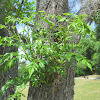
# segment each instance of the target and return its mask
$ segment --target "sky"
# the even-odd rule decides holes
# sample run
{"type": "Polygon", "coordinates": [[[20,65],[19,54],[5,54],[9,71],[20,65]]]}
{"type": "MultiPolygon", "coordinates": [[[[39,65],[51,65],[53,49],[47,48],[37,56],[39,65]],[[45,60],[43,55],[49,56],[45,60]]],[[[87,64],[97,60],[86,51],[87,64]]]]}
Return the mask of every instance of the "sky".
{"type": "MultiPolygon", "coordinates": [[[[71,9],[71,13],[75,13],[79,11],[80,7],[80,3],[78,2],[77,4],[77,0],[76,1],[75,4],[73,5],[75,5],[73,9],[71,9]]],[[[17,29],[20,34],[23,30],[23,27],[21,25],[17,25],[17,29]]],[[[95,22],[92,22],[91,26],[94,31],[95,28],[95,22]]],[[[73,2],[74,1],[76,0],[74,0],[69,0],[70,4],[70,6],[73,2]]],[[[33,0],[27,0],[30,2],[35,1],[33,0]]]]}
{"type": "MultiPolygon", "coordinates": [[[[24,29],[21,24],[17,24],[19,25],[16,25],[18,33],[22,33],[23,29],[24,29]]],[[[32,2],[36,0],[28,0],[28,2],[32,2]]],[[[22,0],[19,1],[22,2],[22,0]]]]}

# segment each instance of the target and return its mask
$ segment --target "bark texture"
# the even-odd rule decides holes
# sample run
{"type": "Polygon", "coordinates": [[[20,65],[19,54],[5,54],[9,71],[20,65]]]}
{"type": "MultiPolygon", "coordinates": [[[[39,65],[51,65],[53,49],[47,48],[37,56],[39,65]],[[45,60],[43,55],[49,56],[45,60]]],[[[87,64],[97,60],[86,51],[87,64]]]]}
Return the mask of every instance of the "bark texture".
{"type": "Polygon", "coordinates": [[[93,17],[96,16],[96,13],[97,15],[100,10],[100,0],[80,0],[81,2],[81,8],[77,14],[81,15],[82,14],[87,14],[88,16],[89,17],[84,20],[88,23],[89,21],[91,25],[91,21],[93,21],[93,17]]]}
{"type": "MultiPolygon", "coordinates": [[[[10,68],[8,68],[8,69],[5,73],[3,69],[4,65],[3,68],[1,65],[0,68],[0,90],[4,84],[5,86],[5,83],[6,81],[11,79],[15,77],[17,77],[18,71],[18,63],[16,59],[16,63],[10,68]]],[[[0,46],[0,55],[4,55],[6,53],[13,52],[17,52],[18,50],[18,48],[16,47],[10,47],[12,48],[5,46],[6,47],[0,46]]],[[[6,93],[5,93],[0,96],[0,100],[7,100],[8,97],[9,99],[10,95],[14,94],[14,87],[16,86],[13,86],[7,90],[6,93]]],[[[8,36],[9,32],[7,30],[3,29],[1,29],[0,32],[0,36],[4,37],[7,36],[8,36]]]]}
{"type": "Polygon", "coordinates": [[[26,100],[73,100],[74,90],[74,75],[75,69],[71,67],[67,67],[69,68],[66,70],[67,75],[66,73],[66,77],[59,76],[59,78],[54,80],[54,81],[53,83],[49,85],[45,84],[40,85],[37,87],[33,87],[31,83],[30,84],[29,92],[28,97],[28,99],[26,100]]]}
{"type": "MultiPolygon", "coordinates": [[[[4,84],[5,86],[5,83],[6,81],[11,79],[17,76],[18,70],[18,64],[16,59],[16,63],[10,68],[8,68],[8,69],[5,73],[3,69],[4,66],[0,66],[0,90],[4,84]]],[[[10,9],[12,8],[7,9],[6,7],[6,3],[7,5],[8,0],[2,0],[4,1],[0,1],[0,24],[4,24],[2,25],[6,24],[4,23],[5,17],[7,17],[10,13],[9,9],[12,10],[10,9]]],[[[5,53],[14,52],[18,51],[18,48],[16,47],[12,47],[14,46],[10,47],[0,45],[0,55],[4,55],[5,53]]],[[[7,90],[6,93],[5,93],[0,96],[0,100],[7,100],[9,98],[11,94],[14,94],[14,86],[13,86],[7,90]]],[[[3,37],[7,36],[10,37],[11,35],[12,34],[5,29],[0,29],[0,36],[3,37]]],[[[9,24],[8,27],[10,30],[11,31],[12,31],[11,26],[11,24],[9,24]]]]}
{"type": "MultiPolygon", "coordinates": [[[[48,85],[46,84],[42,84],[37,87],[33,87],[31,82],[30,84],[28,96],[28,100],[73,100],[74,90],[74,81],[75,69],[72,67],[66,66],[66,76],[64,77],[60,75],[59,74],[58,79],[55,79],[52,83],[48,85]]],[[[37,12],[41,10],[45,11],[47,14],[56,15],[60,14],[61,16],[63,13],[67,13],[69,11],[68,6],[68,0],[37,0],[37,8],[36,10],[37,12]]],[[[49,25],[45,23],[39,22],[42,23],[43,27],[44,28],[48,28],[49,26],[49,25]]],[[[54,19],[52,20],[55,22],[58,20],[54,19]]],[[[40,18],[36,18],[38,22],[39,19],[40,18]]],[[[54,37],[52,37],[53,42],[54,41],[54,37]]],[[[74,65],[76,65],[76,63],[74,60],[74,65]]]]}

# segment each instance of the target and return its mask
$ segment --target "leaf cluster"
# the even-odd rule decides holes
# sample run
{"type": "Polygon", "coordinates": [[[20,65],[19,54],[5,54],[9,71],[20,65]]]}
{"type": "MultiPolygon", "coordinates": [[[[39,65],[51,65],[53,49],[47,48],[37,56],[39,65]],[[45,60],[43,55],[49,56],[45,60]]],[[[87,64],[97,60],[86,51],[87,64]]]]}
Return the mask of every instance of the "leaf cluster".
{"type": "MultiPolygon", "coordinates": [[[[91,64],[86,60],[86,58],[80,55],[76,52],[75,53],[76,47],[77,49],[79,45],[73,42],[78,41],[73,38],[74,35],[79,36],[85,37],[87,34],[91,33],[91,29],[90,28],[83,20],[82,14],[81,16],[79,16],[69,13],[64,13],[65,17],[63,17],[60,15],[54,16],[48,15],[44,17],[41,17],[41,21],[45,22],[45,23],[49,24],[49,28],[43,28],[41,24],[41,23],[34,22],[36,29],[34,28],[26,27],[29,29],[31,29],[31,32],[24,30],[24,31],[28,35],[24,36],[24,39],[26,39],[27,43],[25,43],[21,40],[21,36],[19,33],[15,34],[11,34],[13,35],[10,37],[0,37],[0,45],[5,46],[15,46],[22,49],[20,51],[24,53],[22,55],[19,51],[17,52],[13,52],[7,53],[3,55],[0,55],[0,57],[3,57],[0,60],[0,64],[3,65],[3,63],[5,68],[9,67],[10,69],[12,65],[13,66],[14,66],[13,63],[16,58],[20,60],[19,61],[23,60],[26,62],[25,71],[21,74],[19,76],[17,80],[17,87],[22,86],[23,84],[27,84],[28,81],[32,82],[33,86],[37,86],[44,83],[46,84],[50,84],[56,79],[58,75],[66,75],[65,70],[66,70],[66,66],[71,67],[75,67],[75,65],[73,65],[73,60],[77,60],[79,63],[80,61],[84,64],[88,64],[86,65],[92,70],[91,64]],[[58,21],[59,25],[55,25],[57,24],[51,20],[55,17],[58,21]],[[62,23],[66,22],[66,26],[62,24],[62,23]]],[[[11,20],[14,24],[17,21],[21,23],[27,23],[27,20],[31,20],[32,16],[28,17],[30,18],[25,18],[24,20],[20,20],[17,18],[10,17],[10,20],[8,20],[8,24],[11,20]]],[[[5,28],[5,26],[1,24],[0,29],[5,28]]],[[[18,94],[18,89],[17,89],[15,94],[18,94]]],[[[43,15],[43,13],[41,10],[41,14],[43,15]]],[[[3,87],[2,90],[4,90],[3,87]]],[[[8,81],[7,84],[9,83],[8,81]]]]}

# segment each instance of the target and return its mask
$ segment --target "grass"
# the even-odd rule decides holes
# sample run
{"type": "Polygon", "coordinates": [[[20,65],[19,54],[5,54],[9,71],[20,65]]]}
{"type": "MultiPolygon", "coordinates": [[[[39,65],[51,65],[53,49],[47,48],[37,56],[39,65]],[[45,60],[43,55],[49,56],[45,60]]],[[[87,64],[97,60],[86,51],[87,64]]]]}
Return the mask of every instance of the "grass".
{"type": "MultiPolygon", "coordinates": [[[[100,75],[89,75],[88,78],[100,78],[100,75]]],[[[76,77],[78,78],[82,78],[84,76],[79,76],[81,77],[76,77]]]]}
{"type": "Polygon", "coordinates": [[[74,87],[75,91],[74,100],[100,100],[100,80],[96,80],[82,79],[75,79],[75,89],[74,87]]]}
{"type": "Polygon", "coordinates": [[[87,77],[89,77],[92,78],[90,77],[96,78],[100,78],[100,75],[90,75],[87,77]]]}
{"type": "Polygon", "coordinates": [[[27,100],[28,91],[29,87],[29,83],[28,83],[26,88],[24,88],[24,87],[19,90],[23,92],[20,92],[25,95],[23,96],[21,96],[21,100],[27,100]],[[25,97],[24,98],[24,96],[25,96],[25,97]]]}
{"type": "MultiPolygon", "coordinates": [[[[75,89],[74,87],[75,91],[74,100],[100,100],[100,80],[96,80],[86,79],[75,79],[75,89]]],[[[21,96],[21,100],[27,100],[28,88],[26,90],[25,88],[22,92],[26,97],[21,96]]],[[[95,76],[97,75],[93,75],[88,77],[100,77],[100,75],[95,76]]]]}

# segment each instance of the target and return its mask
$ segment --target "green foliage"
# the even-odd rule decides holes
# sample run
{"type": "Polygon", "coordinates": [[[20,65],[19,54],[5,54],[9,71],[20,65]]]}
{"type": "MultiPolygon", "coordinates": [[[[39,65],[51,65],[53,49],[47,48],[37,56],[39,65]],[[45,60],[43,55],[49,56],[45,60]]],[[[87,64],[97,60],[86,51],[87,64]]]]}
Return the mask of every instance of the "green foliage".
{"type": "MultiPolygon", "coordinates": [[[[46,17],[41,17],[41,23],[42,21],[44,22],[48,24],[49,24],[49,28],[42,28],[42,25],[39,23],[34,22],[32,16],[36,13],[33,13],[33,14],[28,17],[30,18],[24,18],[23,20],[19,18],[9,17],[11,19],[6,22],[8,23],[10,22],[15,23],[15,22],[27,24],[28,21],[33,22],[33,24],[35,24],[36,29],[34,28],[32,28],[32,29],[28,26],[27,25],[27,29],[31,29],[31,30],[31,32],[24,30],[27,34],[24,39],[28,42],[23,43],[25,42],[21,40],[22,38],[20,34],[19,33],[15,34],[11,34],[13,35],[10,37],[1,37],[0,41],[0,45],[5,46],[14,46],[22,48],[22,50],[23,54],[20,54],[20,52],[14,52],[6,53],[5,55],[0,55],[1,56],[2,56],[2,59],[0,59],[1,65],[8,63],[4,66],[7,70],[8,66],[9,68],[14,65],[12,63],[16,58],[20,60],[19,61],[23,59],[26,61],[25,69],[26,70],[17,77],[19,78],[15,78],[13,81],[14,83],[17,82],[16,87],[16,89],[15,94],[10,98],[18,97],[21,95],[18,91],[20,86],[22,86],[26,84],[30,81],[35,86],[37,86],[42,83],[49,84],[51,84],[54,80],[56,78],[56,74],[66,75],[65,74],[65,72],[66,66],[73,67],[75,67],[75,65],[73,65],[73,60],[77,60],[79,62],[83,62],[81,63],[86,64],[92,71],[92,67],[86,59],[86,58],[82,56],[76,52],[74,52],[78,45],[73,42],[77,41],[73,39],[73,35],[77,35],[77,36],[81,35],[84,37],[88,34],[92,32],[90,28],[83,20],[82,14],[81,16],[79,16],[69,13],[64,13],[65,17],[63,17],[60,15],[55,16],[51,17],[50,15],[44,16],[46,17]],[[51,21],[53,17],[57,19],[58,19],[59,26],[56,26],[55,22],[51,21]],[[67,23],[67,26],[62,25],[63,21],[67,23]],[[52,41],[53,37],[54,37],[54,41],[52,41]]],[[[4,87],[2,89],[3,93],[9,87],[5,86],[10,82],[8,81],[4,87]]],[[[40,12],[38,12],[42,15],[44,15],[46,13],[40,12]]],[[[6,27],[1,25],[1,28],[5,28],[6,27]]]]}
{"type": "Polygon", "coordinates": [[[94,41],[93,41],[88,38],[84,38],[86,39],[81,39],[80,43],[80,47],[78,52],[79,52],[87,58],[87,59],[91,59],[95,51],[94,48],[94,43],[95,45],[94,41]]]}
{"type": "Polygon", "coordinates": [[[77,51],[79,54],[82,55],[87,58],[88,61],[87,63],[85,60],[82,60],[82,62],[81,63],[80,62],[77,64],[76,76],[80,76],[80,75],[87,75],[87,74],[91,74],[92,72],[91,71],[93,70],[91,69],[93,65],[92,65],[92,58],[95,52],[95,49],[94,49],[95,46],[94,46],[95,43],[94,43],[95,42],[89,39],[89,38],[85,38],[80,40],[80,43],[79,43],[80,44],[80,47],[77,49],[77,51]],[[90,69],[87,68],[87,65],[90,69]],[[91,65],[89,63],[91,63],[91,65]],[[88,62],[90,62],[88,63],[88,62]]]}
{"type": "Polygon", "coordinates": [[[100,41],[100,10],[97,15],[95,17],[96,29],[95,30],[96,40],[99,41],[100,41]]]}
{"type": "Polygon", "coordinates": [[[93,68],[93,72],[89,71],[91,70],[87,68],[87,66],[86,64],[83,68],[82,66],[84,66],[82,64],[78,64],[78,68],[76,74],[77,75],[78,73],[78,76],[80,71],[80,75],[89,74],[94,74],[92,73],[97,74],[98,73],[99,74],[100,73],[99,68],[100,70],[100,62],[99,64],[100,60],[99,62],[100,56],[100,45],[99,41],[96,41],[95,39],[95,41],[88,38],[84,38],[86,39],[81,39],[80,44],[80,46],[77,51],[79,53],[87,58],[88,62],[90,62],[93,68]],[[85,72],[84,73],[84,74],[81,73],[85,72]]]}
{"type": "Polygon", "coordinates": [[[99,42],[100,40],[100,25],[99,23],[96,27],[96,38],[99,42]]]}
{"type": "MultiPolygon", "coordinates": [[[[100,74],[100,40],[99,42],[100,34],[100,12],[98,12],[98,14],[94,16],[94,20],[96,25],[96,29],[95,30],[91,35],[91,38],[90,36],[86,36],[86,38],[82,39],[81,38],[80,45],[80,46],[77,52],[78,52],[82,55],[86,57],[87,59],[91,64],[93,68],[93,72],[91,74],[93,73],[94,74],[100,74]]],[[[76,73],[76,75],[79,75],[90,74],[90,68],[89,70],[87,67],[87,66],[82,67],[84,66],[83,65],[79,63],[78,62],[78,67],[76,73]]]]}

